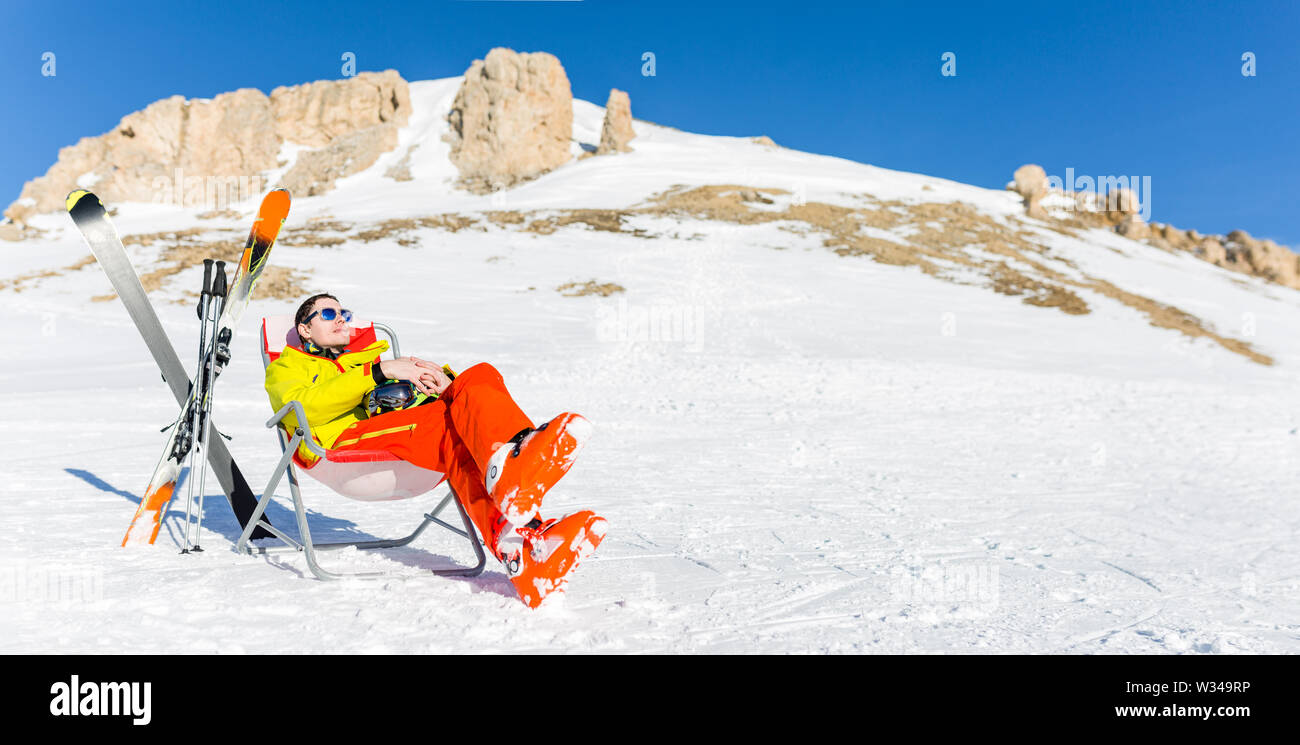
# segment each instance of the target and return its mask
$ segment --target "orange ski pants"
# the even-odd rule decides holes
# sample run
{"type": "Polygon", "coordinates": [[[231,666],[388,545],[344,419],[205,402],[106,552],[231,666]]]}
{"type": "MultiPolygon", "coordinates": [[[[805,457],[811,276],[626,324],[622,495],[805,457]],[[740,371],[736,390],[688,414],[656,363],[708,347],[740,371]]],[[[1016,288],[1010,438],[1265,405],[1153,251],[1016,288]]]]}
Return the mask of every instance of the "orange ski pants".
{"type": "Polygon", "coordinates": [[[380,414],[352,425],[339,436],[337,443],[349,443],[336,449],[384,450],[423,468],[444,473],[486,545],[494,552],[506,522],[497,505],[486,491],[484,473],[488,461],[495,450],[522,430],[533,426],[510,395],[499,372],[488,363],[480,363],[460,373],[437,400],[407,409],[380,414]]]}

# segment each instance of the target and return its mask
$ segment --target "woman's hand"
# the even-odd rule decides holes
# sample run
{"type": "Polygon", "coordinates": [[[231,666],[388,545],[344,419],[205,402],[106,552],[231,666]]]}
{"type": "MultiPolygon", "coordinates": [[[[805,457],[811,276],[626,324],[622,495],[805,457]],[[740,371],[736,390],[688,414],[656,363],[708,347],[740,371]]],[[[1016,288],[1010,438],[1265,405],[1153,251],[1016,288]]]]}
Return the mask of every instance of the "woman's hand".
{"type": "Polygon", "coordinates": [[[416,386],[417,390],[426,395],[440,395],[452,382],[439,367],[427,361],[412,357],[380,361],[381,373],[389,379],[408,380],[416,386]]]}
{"type": "Polygon", "coordinates": [[[422,369],[422,379],[429,381],[430,386],[439,396],[451,385],[452,381],[440,367],[434,363],[414,357],[408,358],[416,365],[422,369]]]}

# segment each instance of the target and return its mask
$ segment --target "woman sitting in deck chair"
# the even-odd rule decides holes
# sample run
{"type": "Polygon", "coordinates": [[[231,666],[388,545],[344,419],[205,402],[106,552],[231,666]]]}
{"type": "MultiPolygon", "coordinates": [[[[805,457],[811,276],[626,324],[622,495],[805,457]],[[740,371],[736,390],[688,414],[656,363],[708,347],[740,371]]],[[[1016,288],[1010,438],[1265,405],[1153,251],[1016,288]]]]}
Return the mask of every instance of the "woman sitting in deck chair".
{"type": "MultiPolygon", "coordinates": [[[[545,521],[538,514],[544,493],[568,471],[592,429],[587,419],[567,412],[536,428],[510,396],[498,371],[483,362],[452,378],[434,363],[411,357],[378,361],[389,345],[382,340],[360,349],[348,349],[351,313],[331,294],[317,294],[304,301],[294,317],[302,349],[286,346],[281,355],[267,366],[265,384],[274,411],[293,399],[300,402],[315,439],[326,449],[384,450],[421,468],[444,473],[489,550],[502,561],[517,592],[529,607],[536,607],[547,595],[562,590],[570,572],[600,544],[607,522],[588,510],[545,521]]],[[[298,457],[310,465],[316,457],[300,445],[298,457]]],[[[292,413],[284,423],[297,426],[292,413]]]]}

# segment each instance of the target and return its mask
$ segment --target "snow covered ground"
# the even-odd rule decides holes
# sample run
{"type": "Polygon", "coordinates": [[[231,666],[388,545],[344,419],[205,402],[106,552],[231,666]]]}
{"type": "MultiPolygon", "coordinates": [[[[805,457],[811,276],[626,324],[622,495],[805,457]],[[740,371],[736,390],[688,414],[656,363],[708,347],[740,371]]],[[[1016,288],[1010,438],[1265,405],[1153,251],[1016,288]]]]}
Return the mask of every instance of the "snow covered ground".
{"type": "MultiPolygon", "coordinates": [[[[1209,341],[1150,326],[1139,312],[1099,294],[1086,294],[1093,312],[1079,316],[823,248],[820,239],[761,225],[639,217],[658,237],[650,239],[568,225],[547,236],[513,230],[414,231],[418,248],[387,239],[322,248],[279,245],[271,262],[310,269],[310,288],[334,291],[348,308],[397,328],[404,349],[457,367],[491,361],[534,420],[574,409],[598,427],[574,470],[547,496],[547,515],[590,507],[610,519],[610,535],[557,601],[529,612],[495,562],[478,579],[439,579],[426,571],[470,558],[460,538],[433,530],[405,550],[324,554],[326,567],[391,571],[383,580],[315,581],[299,556],[245,557],[231,551],[239,527],[209,478],[202,554],[178,556],[181,499],[152,549],[118,547],[176,408],[120,303],[90,301],[110,288],[94,265],[0,293],[10,332],[0,356],[0,516],[9,538],[0,545],[0,652],[306,652],[373,651],[1270,653],[1300,651],[1300,510],[1294,481],[1300,465],[1299,293],[1108,234],[1051,238],[1054,250],[1094,276],[1192,312],[1277,360],[1264,367],[1209,341]],[[562,296],[558,285],[595,279],[627,288],[609,296],[562,296]]],[[[396,151],[324,196],[296,200],[286,228],[318,216],[351,223],[455,212],[629,207],[674,184],[736,184],[783,188],[828,203],[850,203],[857,193],[888,199],[968,202],[993,217],[1020,212],[1013,195],[729,138],[701,136],[638,122],[633,154],[583,159],[494,198],[453,191],[440,120],[458,81],[413,83],[415,114],[396,151]],[[411,145],[412,182],[397,183],[382,175],[411,145]]],[[[217,395],[217,422],[257,492],[278,458],[257,350],[257,317],[292,312],[295,302],[263,299],[253,301],[217,395]]],[[[351,502],[305,480],[317,540],[405,534],[442,495],[381,504],[351,502]]],[[[48,216],[46,238],[4,248],[2,278],[70,265],[87,252],[65,216],[48,216]]],[[[192,303],[170,303],[199,282],[195,268],[154,294],[160,314],[183,360],[192,365],[197,326],[192,303]]],[[[122,204],[115,223],[123,234],[246,221],[197,221],[192,209],[122,204]]],[[[601,107],[575,101],[575,153],[599,138],[601,107]]],[[[280,498],[268,514],[288,526],[292,514],[280,498]]],[[[155,249],[134,247],[133,261],[147,269],[155,249]]]]}

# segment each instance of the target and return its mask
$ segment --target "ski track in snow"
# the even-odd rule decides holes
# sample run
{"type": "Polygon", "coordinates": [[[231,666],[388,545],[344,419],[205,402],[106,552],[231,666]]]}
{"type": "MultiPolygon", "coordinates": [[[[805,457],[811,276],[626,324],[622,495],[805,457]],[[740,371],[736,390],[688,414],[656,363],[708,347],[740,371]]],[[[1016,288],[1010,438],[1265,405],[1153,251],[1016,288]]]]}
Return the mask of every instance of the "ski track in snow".
{"type": "MultiPolygon", "coordinates": [[[[404,350],[463,368],[491,361],[534,421],[577,410],[596,426],[575,467],[545,500],[548,517],[590,507],[610,520],[610,534],[557,601],[529,612],[494,561],[478,579],[435,578],[427,570],[472,558],[460,538],[435,528],[403,550],[324,552],[327,569],[391,571],[383,580],[315,581],[299,556],[245,557],[231,551],[239,527],[209,477],[201,555],[178,556],[185,483],[152,549],[118,547],[176,408],[120,304],[88,301],[108,286],[93,266],[0,298],[14,332],[1,355],[1,515],[11,538],[0,548],[0,650],[8,652],[828,652],[1271,653],[1300,651],[1300,508],[1293,496],[1300,451],[1296,370],[1300,295],[1109,235],[1087,242],[1055,235],[1053,246],[1087,272],[1138,283],[1154,298],[1190,308],[1226,329],[1250,311],[1259,322],[1254,343],[1279,362],[1265,369],[1211,344],[1152,327],[1126,307],[1090,295],[1091,315],[1071,316],[908,270],[840,256],[770,225],[741,228],[685,220],[654,241],[569,226],[548,237],[502,231],[422,232],[417,250],[388,241],[324,249],[277,246],[271,262],[312,268],[312,286],[333,290],[350,309],[397,327],[404,350]],[[594,278],[628,288],[612,297],[562,297],[554,287],[594,278]]],[[[357,222],[433,212],[632,204],[672,182],[767,184],[806,175],[810,199],[867,192],[966,200],[998,215],[1017,210],[1010,196],[931,178],[637,123],[636,154],[584,160],[509,192],[505,207],[449,190],[450,167],[437,143],[453,83],[413,83],[417,113],[396,151],[331,194],[296,202],[289,224],[320,214],[357,222]],[[382,173],[416,143],[410,162],[423,194],[384,201],[382,173]]],[[[278,458],[257,348],[257,318],[292,311],[289,303],[254,299],[217,392],[216,422],[256,493],[278,458]]],[[[303,480],[316,541],[406,534],[443,493],[392,503],[354,503],[303,480]]],[[[51,219],[46,253],[5,263],[5,276],[68,264],[84,253],[74,232],[51,219]]],[[[193,306],[168,303],[165,289],[155,303],[183,361],[194,364],[193,306]]],[[[156,206],[124,206],[117,224],[126,233],[194,220],[156,206]]],[[[600,107],[577,101],[575,133],[599,133],[600,107]]],[[[268,513],[279,526],[291,526],[287,483],[268,513]]]]}

